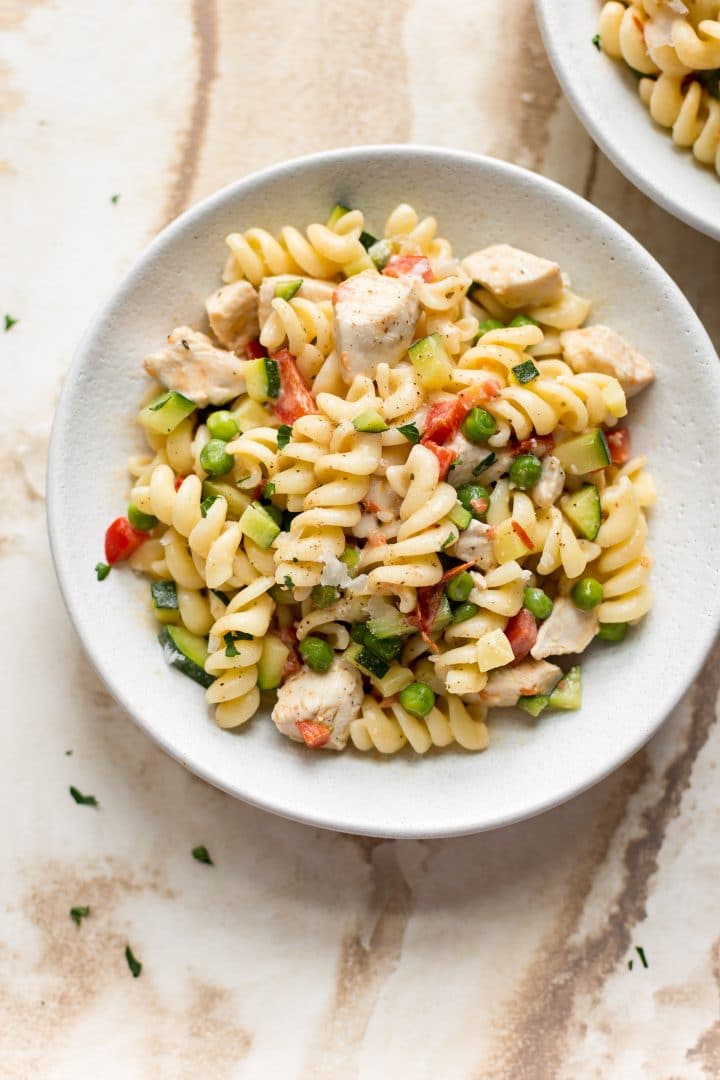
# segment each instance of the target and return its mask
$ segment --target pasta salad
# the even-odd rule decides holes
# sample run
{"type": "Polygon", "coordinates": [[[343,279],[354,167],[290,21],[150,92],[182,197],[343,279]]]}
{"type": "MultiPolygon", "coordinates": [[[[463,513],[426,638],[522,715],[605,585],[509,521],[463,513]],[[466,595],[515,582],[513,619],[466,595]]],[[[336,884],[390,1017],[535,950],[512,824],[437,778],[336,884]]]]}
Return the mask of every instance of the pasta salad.
{"type": "Polygon", "coordinates": [[[720,0],[607,0],[602,9],[596,44],[612,58],[623,60],[637,78],[640,96],[654,121],[670,131],[676,146],[691,149],[696,160],[720,173],[720,0]]]}
{"type": "Polygon", "coordinates": [[[278,732],[313,749],[395,752],[407,746],[418,753],[455,743],[468,750],[486,749],[488,708],[518,705],[531,715],[581,706],[581,671],[576,659],[595,638],[617,644],[652,605],[645,511],[656,497],[643,457],[631,455],[626,402],[655,379],[652,364],[608,326],[585,324],[591,308],[555,262],[500,242],[457,259],[435,223],[403,203],[391,213],[380,239],[366,231],[363,212],[337,205],[325,224],[283,228],[277,237],[257,226],[229,236],[223,285],[207,299],[204,329],[179,326],[143,363],[154,381],[138,417],[150,450],[132,460],[129,511],[108,527],[99,579],[121,560],[150,578],[150,599],[166,661],[203,686],[220,728],[239,729],[267,702],[278,732]]]}

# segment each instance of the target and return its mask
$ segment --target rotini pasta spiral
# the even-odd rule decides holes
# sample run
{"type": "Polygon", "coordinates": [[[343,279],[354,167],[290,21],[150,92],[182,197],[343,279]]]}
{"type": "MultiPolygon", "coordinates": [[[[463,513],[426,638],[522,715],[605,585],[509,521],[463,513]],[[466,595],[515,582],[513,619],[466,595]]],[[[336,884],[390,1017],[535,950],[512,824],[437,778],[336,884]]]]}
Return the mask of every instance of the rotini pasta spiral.
{"type": "Polygon", "coordinates": [[[268,593],[275,579],[270,577],[259,579],[236,594],[227,606],[225,612],[214,624],[210,632],[210,651],[206,664],[207,673],[217,676],[206,692],[207,701],[216,706],[215,714],[218,725],[225,728],[239,727],[253,716],[260,704],[260,695],[257,688],[258,664],[262,651],[262,637],[267,633],[275,606],[268,593]],[[227,638],[228,642],[224,647],[219,643],[227,638]],[[247,635],[253,640],[243,640],[247,635]]]}
{"type": "Polygon", "coordinates": [[[465,704],[454,694],[440,699],[428,714],[421,719],[408,712],[396,701],[383,708],[370,696],[364,699],[360,717],[351,724],[350,737],[356,748],[363,751],[375,749],[384,754],[395,753],[408,743],[417,754],[424,754],[434,746],[444,747],[456,742],[465,749],[476,751],[485,749],[490,741],[485,721],[487,711],[483,706],[465,704]]]}

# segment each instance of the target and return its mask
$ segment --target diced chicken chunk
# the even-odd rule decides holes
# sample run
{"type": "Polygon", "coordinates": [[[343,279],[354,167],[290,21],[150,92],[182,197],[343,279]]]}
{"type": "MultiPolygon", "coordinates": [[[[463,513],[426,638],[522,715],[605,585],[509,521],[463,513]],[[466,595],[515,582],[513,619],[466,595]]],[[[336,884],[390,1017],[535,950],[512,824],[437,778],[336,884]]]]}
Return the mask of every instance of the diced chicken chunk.
{"type": "Polygon", "coordinates": [[[386,479],[376,476],[370,477],[368,493],[363,500],[364,509],[375,515],[379,523],[386,524],[400,519],[400,513],[401,499],[392,489],[386,479]]]}
{"type": "Polygon", "coordinates": [[[603,325],[594,325],[581,329],[564,331],[560,337],[564,359],[575,372],[599,371],[617,378],[627,397],[635,396],[655,379],[655,371],[652,364],[613,330],[603,325]]]}
{"type": "MultiPolygon", "coordinates": [[[[286,274],[264,278],[259,288],[258,316],[260,328],[264,326],[272,311],[272,302],[276,295],[276,287],[285,283],[300,280],[301,275],[286,274]]],[[[302,277],[302,284],[295,295],[315,303],[332,300],[337,283],[320,279],[302,277]]]]}
{"type": "Polygon", "coordinates": [[[295,741],[304,742],[302,727],[298,727],[298,723],[309,721],[327,728],[329,737],[322,745],[323,749],[342,750],[347,742],[351,723],[359,716],[363,695],[362,681],[359,670],[337,657],[326,673],[318,674],[305,668],[287,680],[279,689],[277,701],[272,713],[272,718],[279,732],[295,741]]]}
{"type": "Polygon", "coordinates": [[[336,288],[334,296],[335,315],[334,322],[335,342],[346,381],[350,382],[357,374],[374,375],[379,362],[394,365],[403,359],[412,340],[419,315],[419,304],[414,289],[414,280],[407,276],[397,278],[366,271],[345,280],[336,288]]]}
{"type": "Polygon", "coordinates": [[[257,312],[258,302],[257,292],[249,282],[242,280],[223,286],[206,299],[205,306],[211,328],[221,345],[230,350],[239,351],[250,341],[258,337],[259,331],[257,312]]]}
{"type": "Polygon", "coordinates": [[[569,598],[561,597],[556,600],[551,615],[541,623],[536,642],[530,653],[536,659],[542,659],[546,657],[580,653],[586,648],[597,634],[599,622],[596,610],[582,611],[569,598]]]}
{"type": "Polygon", "coordinates": [[[520,697],[548,693],[561,678],[562,672],[560,668],[543,660],[526,660],[518,664],[496,669],[490,673],[486,686],[479,696],[481,701],[491,707],[509,707],[515,705],[520,697]]]}
{"type": "MultiPolygon", "coordinates": [[[[500,478],[503,474],[508,472],[513,460],[513,455],[508,451],[497,451],[495,461],[480,476],[473,471],[491,452],[491,448],[485,444],[480,445],[470,442],[459,431],[452,440],[445,443],[446,447],[457,455],[449,474],[450,481],[454,486],[459,487],[467,483],[476,483],[486,485],[500,478]]],[[[423,423],[416,420],[421,431],[423,423]]]]}
{"type": "Polygon", "coordinates": [[[532,488],[531,495],[536,507],[548,507],[554,504],[563,491],[565,480],[565,473],[558,459],[553,454],[548,454],[542,458],[542,469],[540,479],[532,488]]]}
{"type": "Polygon", "coordinates": [[[145,369],[168,389],[178,391],[201,407],[224,404],[245,391],[243,364],[234,353],[215,347],[207,335],[185,327],[178,327],[169,335],[165,347],[145,357],[144,363],[145,369]]]}
{"type": "Polygon", "coordinates": [[[494,532],[492,527],[478,520],[473,520],[467,528],[460,532],[459,538],[455,544],[448,548],[448,552],[464,562],[474,561],[479,568],[486,571],[492,569],[496,564],[492,539],[494,532]]]}
{"type": "Polygon", "coordinates": [[[560,267],[551,261],[505,244],[496,244],[472,254],[463,260],[462,266],[474,281],[481,283],[506,307],[518,308],[549,303],[559,298],[563,287],[560,267]]]}

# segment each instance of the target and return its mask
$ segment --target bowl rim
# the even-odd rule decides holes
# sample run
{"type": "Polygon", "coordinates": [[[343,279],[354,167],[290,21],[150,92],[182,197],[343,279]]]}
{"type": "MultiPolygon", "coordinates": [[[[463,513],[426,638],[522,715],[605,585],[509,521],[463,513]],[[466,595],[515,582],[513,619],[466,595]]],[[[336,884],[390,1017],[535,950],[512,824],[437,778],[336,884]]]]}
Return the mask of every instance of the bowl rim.
{"type": "MultiPolygon", "coordinates": [[[[577,117],[600,149],[626,178],[649,198],[672,216],[713,239],[720,240],[720,221],[716,224],[694,211],[691,205],[685,204],[676,198],[646,173],[636,167],[633,160],[622,154],[616,144],[604,129],[601,115],[595,111],[593,98],[588,99],[579,93],[575,81],[571,78],[564,59],[566,51],[559,46],[557,37],[551,27],[551,0],[534,0],[542,40],[556,76],[577,117]]],[[[718,178],[718,195],[720,199],[720,178],[718,178]]],[[[648,124],[653,123],[648,114],[648,124]]],[[[688,167],[692,165],[691,158],[688,167]]]]}
{"type": "Polygon", "coordinates": [[[399,156],[433,158],[440,164],[454,162],[481,168],[488,166],[562,200],[601,222],[607,234],[622,235],[639,256],[651,263],[658,282],[674,293],[695,326],[695,338],[717,359],[716,351],[703,325],[679,287],[659,263],[632,235],[604,212],[578,194],[551,179],[501,159],[455,149],[417,144],[373,144],[328,150],[285,160],[246,174],[191,206],[166,226],[146,245],[96,311],[76,348],[63,382],[52,425],[47,459],[47,524],[51,555],[63,602],[77,635],[98,676],[136,725],[170,756],[209,784],[255,807],[303,824],[362,835],[402,839],[436,838],[469,835],[506,826],[535,817],[578,796],[610,775],[649,741],[695,680],[720,630],[720,594],[714,597],[702,632],[696,640],[696,658],[687,681],[668,697],[667,707],[638,728],[634,738],[604,760],[601,767],[582,781],[570,780],[549,795],[537,798],[516,811],[485,815],[481,821],[425,827],[402,821],[382,829],[357,821],[286,805],[280,791],[267,798],[223,781],[209,769],[193,762],[139,711],[134,709],[125,693],[126,680],[117,674],[84,626],[81,604],[70,588],[71,545],[64,544],[60,525],[63,469],[62,443],[72,418],[71,407],[77,380],[82,372],[89,345],[125,293],[131,289],[146,263],[195,221],[227,201],[241,198],[244,189],[320,163],[341,165],[353,159],[373,158],[380,161],[399,156]]]}

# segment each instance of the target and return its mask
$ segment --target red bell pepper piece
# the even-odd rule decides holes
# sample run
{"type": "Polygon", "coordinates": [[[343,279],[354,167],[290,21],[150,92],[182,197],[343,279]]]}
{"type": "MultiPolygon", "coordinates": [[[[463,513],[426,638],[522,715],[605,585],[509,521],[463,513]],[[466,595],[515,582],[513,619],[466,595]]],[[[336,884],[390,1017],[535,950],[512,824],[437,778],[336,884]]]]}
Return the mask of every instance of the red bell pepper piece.
{"type": "Polygon", "coordinates": [[[518,662],[526,657],[534,645],[537,638],[537,622],[531,612],[524,608],[509,619],[504,632],[510,643],[514,654],[514,662],[518,662]]]}
{"type": "Polygon", "coordinates": [[[616,465],[624,465],[630,458],[630,432],[625,428],[620,428],[606,432],[606,437],[610,453],[612,463],[616,465]]]}
{"type": "Polygon", "coordinates": [[[430,406],[426,416],[422,441],[424,443],[431,441],[441,445],[455,437],[469,409],[460,397],[457,396],[453,398],[434,402],[430,406]]]}
{"type": "Polygon", "coordinates": [[[112,565],[119,561],[128,559],[149,537],[148,533],[135,530],[126,517],[120,517],[113,521],[106,531],[105,538],[105,554],[108,564],[112,565]]]}
{"type": "Polygon", "coordinates": [[[457,453],[437,444],[433,441],[423,439],[423,443],[437,458],[440,466],[439,479],[444,480],[448,473],[450,466],[457,456],[457,453]]]}
{"type": "Polygon", "coordinates": [[[392,255],[382,271],[384,275],[398,278],[402,276],[416,276],[428,283],[434,282],[435,278],[428,258],[421,255],[392,255]]]}
{"type": "Polygon", "coordinates": [[[320,748],[328,742],[330,737],[331,731],[327,725],[311,720],[301,720],[296,722],[296,726],[300,733],[305,743],[309,748],[314,749],[320,748]]]}
{"type": "Polygon", "coordinates": [[[272,404],[274,412],[283,423],[292,424],[300,417],[307,414],[317,412],[315,402],[304,380],[297,367],[295,359],[287,349],[283,349],[273,354],[273,358],[278,362],[281,388],[278,398],[272,404]]]}

